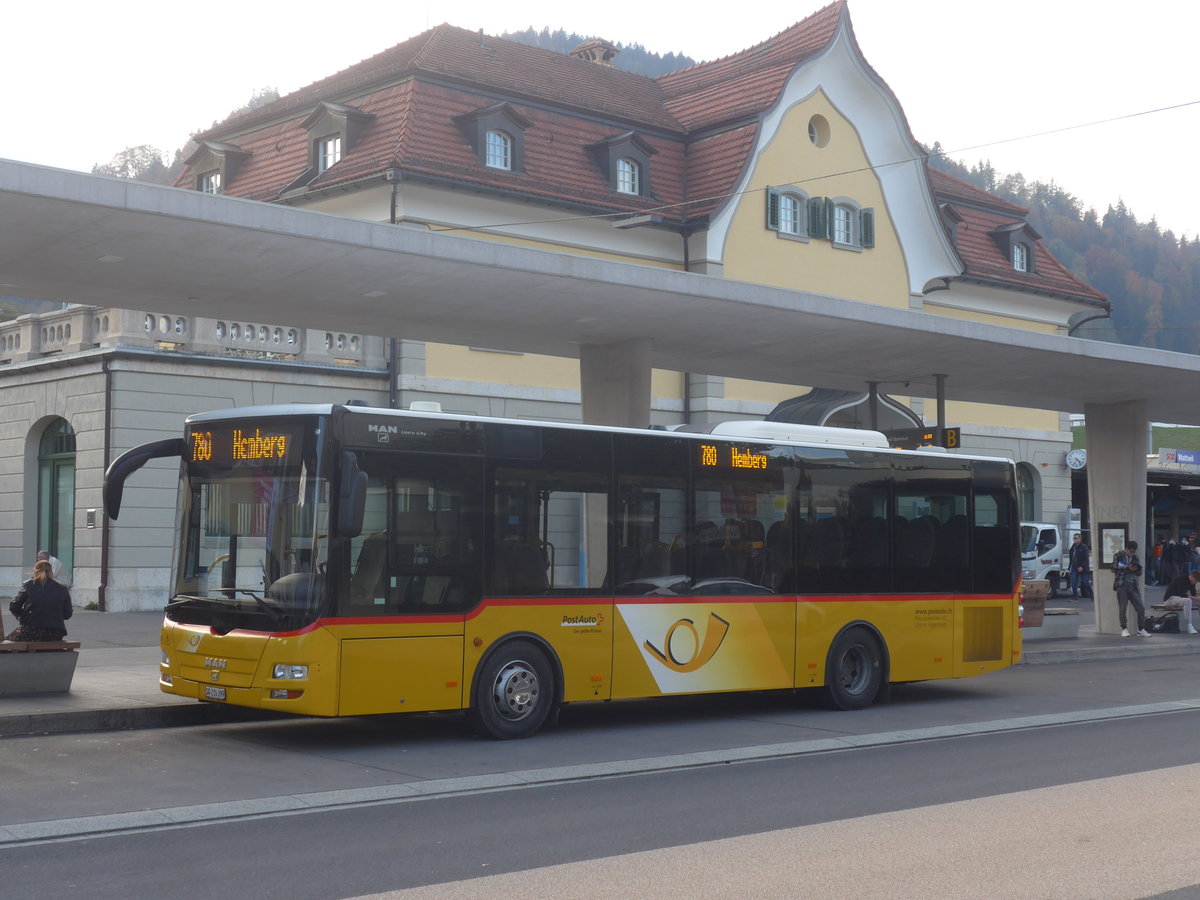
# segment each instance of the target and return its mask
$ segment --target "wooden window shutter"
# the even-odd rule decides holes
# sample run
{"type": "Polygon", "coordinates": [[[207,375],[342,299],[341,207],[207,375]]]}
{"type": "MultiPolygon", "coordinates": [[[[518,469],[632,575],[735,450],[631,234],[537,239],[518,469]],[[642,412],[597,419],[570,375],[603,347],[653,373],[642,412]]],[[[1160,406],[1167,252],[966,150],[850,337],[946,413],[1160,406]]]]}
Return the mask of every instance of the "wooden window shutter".
{"type": "Polygon", "coordinates": [[[766,188],[766,228],[771,230],[778,231],[780,227],[780,197],[778,191],[772,188],[766,188]]]}
{"type": "Polygon", "coordinates": [[[875,245],[875,220],[873,208],[860,210],[860,246],[867,248],[873,248],[875,245]]]}
{"type": "Polygon", "coordinates": [[[813,197],[808,199],[808,234],[810,238],[818,238],[827,237],[826,202],[824,197],[813,197]]]}

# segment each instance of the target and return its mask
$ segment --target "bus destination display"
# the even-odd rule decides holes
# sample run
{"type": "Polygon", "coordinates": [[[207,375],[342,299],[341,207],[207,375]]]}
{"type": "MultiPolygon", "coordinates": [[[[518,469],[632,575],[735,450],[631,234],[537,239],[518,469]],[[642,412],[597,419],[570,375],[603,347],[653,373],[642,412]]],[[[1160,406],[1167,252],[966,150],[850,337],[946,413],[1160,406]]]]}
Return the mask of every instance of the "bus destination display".
{"type": "Polygon", "coordinates": [[[191,432],[189,436],[190,461],[199,463],[284,462],[294,440],[293,435],[274,429],[239,425],[235,427],[229,426],[216,430],[200,430],[191,432]]]}
{"type": "Polygon", "coordinates": [[[724,467],[736,469],[760,469],[764,470],[768,468],[768,458],[766,454],[756,453],[751,448],[741,449],[735,446],[721,446],[709,444],[700,444],[700,466],[705,467],[724,467]]]}

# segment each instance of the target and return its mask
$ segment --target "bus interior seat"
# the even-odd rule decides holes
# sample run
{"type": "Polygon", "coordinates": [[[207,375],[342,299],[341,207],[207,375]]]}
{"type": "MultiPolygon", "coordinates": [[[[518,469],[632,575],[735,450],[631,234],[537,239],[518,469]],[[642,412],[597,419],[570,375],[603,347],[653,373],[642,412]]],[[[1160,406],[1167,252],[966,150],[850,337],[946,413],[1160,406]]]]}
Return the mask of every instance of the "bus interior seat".
{"type": "Polygon", "coordinates": [[[354,605],[373,604],[387,560],[387,534],[377,534],[369,536],[363,543],[351,580],[350,601],[354,605]]]}
{"type": "Polygon", "coordinates": [[[546,593],[549,586],[546,561],[541,549],[534,544],[520,543],[501,543],[495,547],[494,579],[493,590],[500,595],[541,595],[546,593]]]}

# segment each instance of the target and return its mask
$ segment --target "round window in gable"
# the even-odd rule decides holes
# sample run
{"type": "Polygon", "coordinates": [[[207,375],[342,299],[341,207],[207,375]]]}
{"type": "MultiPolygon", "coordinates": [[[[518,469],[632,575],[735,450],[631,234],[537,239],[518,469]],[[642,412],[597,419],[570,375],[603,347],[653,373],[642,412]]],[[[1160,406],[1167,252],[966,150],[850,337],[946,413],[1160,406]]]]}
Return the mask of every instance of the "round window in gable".
{"type": "Polygon", "coordinates": [[[828,144],[830,137],[830,127],[828,122],[822,115],[813,115],[808,124],[808,135],[810,140],[813,145],[819,148],[823,148],[828,144]]]}

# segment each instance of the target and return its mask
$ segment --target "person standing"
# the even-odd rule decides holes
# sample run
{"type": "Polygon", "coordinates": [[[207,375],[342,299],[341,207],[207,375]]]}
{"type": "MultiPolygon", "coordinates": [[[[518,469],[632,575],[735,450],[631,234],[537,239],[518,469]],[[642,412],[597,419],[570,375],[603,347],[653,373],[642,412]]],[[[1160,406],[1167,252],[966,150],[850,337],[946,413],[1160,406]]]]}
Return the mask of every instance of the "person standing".
{"type": "Polygon", "coordinates": [[[1137,615],[1137,633],[1144,637],[1151,636],[1145,627],[1145,610],[1141,594],[1142,564],[1137,553],[1138,545],[1136,541],[1130,540],[1125,543],[1125,548],[1115,554],[1113,569],[1115,574],[1114,585],[1117,595],[1119,617],[1122,637],[1129,637],[1127,614],[1127,607],[1132,604],[1137,615]]]}
{"type": "Polygon", "coordinates": [[[50,554],[49,550],[39,550],[36,557],[37,561],[48,561],[51,567],[51,575],[54,580],[62,584],[63,565],[61,561],[50,554]]]}
{"type": "Polygon", "coordinates": [[[1085,596],[1093,593],[1090,571],[1090,549],[1082,540],[1081,533],[1074,533],[1069,554],[1069,561],[1071,581],[1071,602],[1079,602],[1082,588],[1085,596]]]}
{"type": "Polygon", "coordinates": [[[1167,586],[1164,594],[1166,606],[1174,608],[1178,606],[1182,611],[1185,625],[1184,632],[1190,634],[1198,634],[1192,620],[1192,606],[1197,593],[1197,584],[1200,580],[1200,572],[1192,572],[1185,575],[1176,576],[1167,586]]]}
{"type": "Polygon", "coordinates": [[[10,611],[20,625],[4,638],[9,641],[61,641],[67,633],[65,622],[74,613],[69,590],[53,578],[51,563],[47,560],[37,560],[31,577],[23,583],[10,604],[10,611]]]}
{"type": "Polygon", "coordinates": [[[1175,545],[1173,557],[1173,568],[1172,577],[1180,575],[1186,575],[1188,572],[1188,565],[1191,553],[1191,549],[1185,536],[1181,536],[1175,545]]]}

